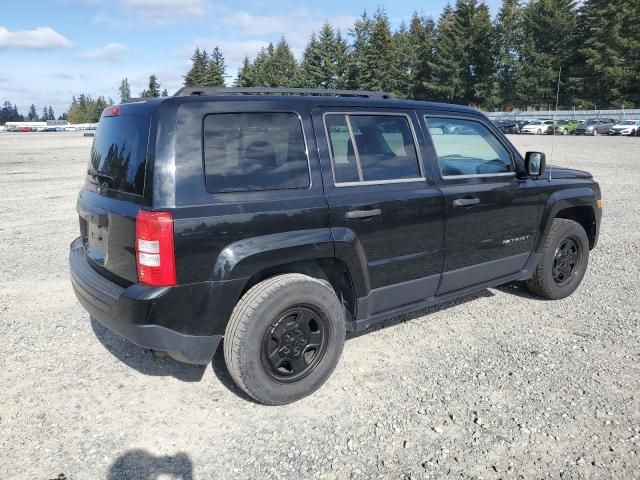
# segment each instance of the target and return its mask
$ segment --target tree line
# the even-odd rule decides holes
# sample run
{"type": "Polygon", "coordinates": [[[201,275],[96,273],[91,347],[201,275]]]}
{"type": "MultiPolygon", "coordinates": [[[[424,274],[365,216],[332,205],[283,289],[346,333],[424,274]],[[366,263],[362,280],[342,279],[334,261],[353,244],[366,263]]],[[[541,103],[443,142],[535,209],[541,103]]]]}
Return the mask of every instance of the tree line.
{"type": "MultiPolygon", "coordinates": [[[[500,110],[554,107],[559,82],[559,105],[581,108],[640,105],[640,2],[624,0],[533,0],[525,4],[520,0],[504,0],[496,17],[492,19],[487,4],[480,0],[457,0],[454,5],[446,5],[438,19],[416,13],[394,31],[384,10],[380,8],[371,15],[364,11],[345,36],[328,22],[318,32],[311,35],[301,59],[297,59],[285,37],[261,50],[254,58],[246,56],[234,82],[235,86],[342,88],[361,90],[384,90],[402,98],[412,98],[472,105],[487,110],[500,110]]],[[[184,77],[186,86],[225,86],[226,69],[222,53],[217,46],[212,53],[196,49],[192,58],[192,67],[184,77]]]]}
{"type": "MultiPolygon", "coordinates": [[[[16,105],[11,104],[9,101],[5,101],[0,108],[0,124],[4,125],[8,122],[33,121],[42,121],[57,120],[52,106],[44,106],[40,115],[37,113],[36,106],[32,104],[27,115],[20,114],[16,105]]],[[[66,113],[57,118],[60,120],[66,120],[66,113]]]]}

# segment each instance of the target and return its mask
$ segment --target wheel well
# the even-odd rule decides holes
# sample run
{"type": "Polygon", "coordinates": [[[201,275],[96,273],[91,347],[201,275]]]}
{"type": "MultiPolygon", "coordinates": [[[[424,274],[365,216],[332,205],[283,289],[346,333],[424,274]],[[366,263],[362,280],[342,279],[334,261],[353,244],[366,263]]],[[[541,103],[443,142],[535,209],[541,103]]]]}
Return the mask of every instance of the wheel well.
{"type": "Polygon", "coordinates": [[[348,268],[344,262],[334,258],[322,258],[295,262],[279,265],[265,269],[253,275],[246,284],[242,292],[241,296],[252,287],[262,281],[274,276],[287,273],[300,273],[327,282],[331,286],[349,314],[346,321],[350,322],[355,319],[356,307],[356,291],[350,274],[348,268]]]}
{"type": "Polygon", "coordinates": [[[575,221],[583,227],[588,236],[590,249],[594,247],[596,235],[596,228],[595,215],[593,209],[588,206],[577,206],[564,209],[557,213],[556,218],[561,218],[575,221]]]}

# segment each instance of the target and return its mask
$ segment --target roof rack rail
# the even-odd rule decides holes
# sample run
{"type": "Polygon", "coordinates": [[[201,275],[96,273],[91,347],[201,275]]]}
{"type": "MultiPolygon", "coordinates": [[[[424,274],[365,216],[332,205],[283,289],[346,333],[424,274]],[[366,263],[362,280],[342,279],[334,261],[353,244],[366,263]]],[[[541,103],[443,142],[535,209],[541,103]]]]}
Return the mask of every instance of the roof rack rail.
{"type": "Polygon", "coordinates": [[[174,94],[174,96],[216,96],[239,95],[298,95],[321,96],[334,96],[389,99],[394,97],[389,93],[378,91],[361,91],[349,90],[327,89],[293,88],[278,88],[256,87],[183,87],[174,94]]]}

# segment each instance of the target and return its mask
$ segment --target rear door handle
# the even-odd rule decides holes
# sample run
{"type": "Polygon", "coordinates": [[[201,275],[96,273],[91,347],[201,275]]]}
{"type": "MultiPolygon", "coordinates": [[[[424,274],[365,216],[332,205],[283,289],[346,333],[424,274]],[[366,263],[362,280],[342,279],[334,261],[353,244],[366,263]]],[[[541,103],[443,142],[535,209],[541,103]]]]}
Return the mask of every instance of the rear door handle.
{"type": "Polygon", "coordinates": [[[355,210],[346,212],[345,217],[347,219],[364,219],[373,217],[381,215],[381,209],[374,209],[372,210],[355,210]]]}
{"type": "Polygon", "coordinates": [[[477,198],[461,198],[453,201],[453,207],[467,207],[479,204],[481,199],[477,198]]]}

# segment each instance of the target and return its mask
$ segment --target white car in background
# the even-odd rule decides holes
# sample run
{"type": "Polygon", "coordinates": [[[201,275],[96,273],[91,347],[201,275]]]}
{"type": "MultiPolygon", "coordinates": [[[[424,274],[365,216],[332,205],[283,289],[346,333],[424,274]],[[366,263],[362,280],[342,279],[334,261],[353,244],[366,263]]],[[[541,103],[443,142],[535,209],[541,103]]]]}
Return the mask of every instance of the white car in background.
{"type": "Polygon", "coordinates": [[[611,127],[608,133],[610,135],[627,135],[631,136],[636,135],[640,135],[640,120],[622,120],[617,123],[611,127]]]}
{"type": "Polygon", "coordinates": [[[556,122],[552,120],[534,120],[522,127],[521,132],[523,134],[545,134],[556,122]]]}

